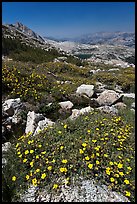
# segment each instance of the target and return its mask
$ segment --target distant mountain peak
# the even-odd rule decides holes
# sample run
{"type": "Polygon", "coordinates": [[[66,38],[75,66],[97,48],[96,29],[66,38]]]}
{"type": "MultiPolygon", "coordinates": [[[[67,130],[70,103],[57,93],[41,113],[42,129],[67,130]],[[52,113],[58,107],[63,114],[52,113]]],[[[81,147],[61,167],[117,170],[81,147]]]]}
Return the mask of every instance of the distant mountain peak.
{"type": "Polygon", "coordinates": [[[16,22],[15,24],[7,24],[7,26],[14,28],[18,30],[29,37],[34,38],[43,42],[45,42],[45,40],[39,35],[25,25],[20,22],[16,22]]]}

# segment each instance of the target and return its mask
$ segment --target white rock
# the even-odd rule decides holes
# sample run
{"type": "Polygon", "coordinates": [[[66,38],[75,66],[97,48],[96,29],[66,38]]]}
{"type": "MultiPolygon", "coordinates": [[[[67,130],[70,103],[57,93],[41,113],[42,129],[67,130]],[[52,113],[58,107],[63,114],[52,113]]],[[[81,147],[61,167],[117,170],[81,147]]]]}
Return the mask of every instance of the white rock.
{"type": "Polygon", "coordinates": [[[94,74],[101,71],[105,71],[100,69],[96,69],[94,70],[89,70],[91,71],[89,72],[94,74]]]}
{"type": "Polygon", "coordinates": [[[38,132],[39,134],[39,131],[42,131],[45,127],[49,126],[53,126],[55,123],[50,120],[51,119],[45,118],[45,120],[42,120],[38,122],[38,125],[34,133],[35,136],[38,132]]]}
{"type": "Polygon", "coordinates": [[[80,114],[80,110],[76,109],[73,109],[72,112],[72,114],[69,118],[72,120],[77,118],[80,114]]]}
{"type": "Polygon", "coordinates": [[[103,91],[97,99],[97,101],[98,101],[100,105],[111,105],[112,104],[120,98],[120,95],[113,90],[106,90],[104,91],[103,91]]]}
{"type": "Polygon", "coordinates": [[[135,103],[134,101],[131,105],[131,108],[135,109],[135,103]]]}
{"type": "Polygon", "coordinates": [[[65,102],[60,102],[59,105],[60,105],[62,109],[71,109],[73,107],[73,103],[70,101],[63,101],[65,102]]]}
{"type": "Polygon", "coordinates": [[[131,108],[130,110],[134,113],[135,113],[135,109],[131,108]]]}
{"type": "Polygon", "coordinates": [[[135,98],[135,93],[123,93],[121,94],[125,96],[123,97],[135,98]]]}
{"type": "Polygon", "coordinates": [[[2,170],[4,168],[7,163],[7,160],[4,158],[2,158],[2,170]]]}
{"type": "Polygon", "coordinates": [[[67,187],[62,185],[58,194],[56,193],[52,194],[47,192],[46,189],[47,188],[43,188],[36,200],[35,197],[36,191],[37,189],[33,187],[31,187],[21,196],[21,200],[19,201],[26,202],[33,202],[35,199],[36,201],[35,202],[41,202],[39,201],[48,202],[130,202],[128,198],[127,198],[123,195],[114,191],[109,190],[107,186],[105,185],[100,185],[92,179],[88,180],[83,179],[79,179],[78,183],[73,183],[73,185],[67,187]]]}
{"type": "Polygon", "coordinates": [[[100,112],[102,112],[115,115],[116,114],[118,114],[118,110],[114,107],[110,106],[105,105],[107,106],[102,106],[98,108],[95,109],[102,111],[100,112]]]}
{"type": "Polygon", "coordinates": [[[2,153],[5,152],[7,152],[10,147],[11,147],[11,143],[9,142],[5,142],[7,143],[2,144],[2,153]]]}
{"type": "Polygon", "coordinates": [[[93,97],[92,96],[94,93],[94,85],[89,85],[83,84],[77,88],[76,93],[81,94],[85,94],[89,97],[93,97]]]}
{"type": "Polygon", "coordinates": [[[113,69],[109,69],[107,70],[111,72],[112,71],[119,71],[119,68],[111,68],[113,69]]]}
{"type": "Polygon", "coordinates": [[[119,102],[114,105],[112,105],[112,107],[120,109],[123,109],[127,107],[127,105],[122,102],[119,102]]]}
{"type": "Polygon", "coordinates": [[[19,105],[21,101],[20,98],[15,98],[17,99],[9,99],[5,101],[3,105],[4,111],[5,111],[10,108],[12,107],[13,108],[19,107],[17,106],[19,105]]]}
{"type": "Polygon", "coordinates": [[[30,131],[31,132],[33,133],[36,127],[36,126],[39,121],[44,119],[44,116],[41,114],[37,114],[33,111],[31,112],[30,110],[27,115],[27,120],[25,132],[27,135],[30,131]]]}
{"type": "Polygon", "coordinates": [[[36,187],[32,186],[31,185],[29,189],[28,187],[28,191],[27,189],[23,195],[22,194],[20,198],[22,202],[35,202],[35,199],[36,187]]]}
{"type": "Polygon", "coordinates": [[[79,110],[78,109],[74,109],[72,110],[72,114],[69,118],[72,120],[77,118],[79,116],[89,112],[93,110],[95,110],[89,106],[84,108],[83,108],[79,110]]]}
{"type": "Polygon", "coordinates": [[[5,142],[7,143],[2,144],[2,168],[3,170],[3,166],[4,168],[7,163],[7,161],[5,157],[5,153],[8,151],[11,146],[11,143],[9,142],[5,142]]]}
{"type": "Polygon", "coordinates": [[[119,93],[123,93],[122,88],[121,86],[117,85],[116,85],[114,89],[115,91],[119,93]]]}
{"type": "Polygon", "coordinates": [[[20,114],[21,112],[21,110],[16,109],[13,116],[12,117],[12,123],[16,124],[20,123],[20,122],[22,119],[20,114]]]}
{"type": "MultiPolygon", "coordinates": [[[[9,99],[4,102],[2,106],[3,110],[4,111],[8,113],[8,111],[10,115],[10,112],[13,112],[11,111],[17,108],[21,105],[21,101],[20,98],[15,98],[17,99],[9,99]]],[[[14,115],[14,112],[13,113],[14,115]]]]}
{"type": "Polygon", "coordinates": [[[107,86],[101,83],[102,82],[97,82],[95,83],[96,87],[96,93],[100,93],[106,90],[105,87],[107,86]]]}

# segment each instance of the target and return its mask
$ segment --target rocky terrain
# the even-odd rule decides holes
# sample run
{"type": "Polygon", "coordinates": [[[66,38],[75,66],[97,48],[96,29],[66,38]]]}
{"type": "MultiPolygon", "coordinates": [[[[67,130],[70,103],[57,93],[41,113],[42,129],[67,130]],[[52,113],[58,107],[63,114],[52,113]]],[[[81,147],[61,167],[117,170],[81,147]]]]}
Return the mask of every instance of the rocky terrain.
{"type": "MultiPolygon", "coordinates": [[[[49,126],[54,126],[55,122],[41,114],[30,110],[31,106],[27,103],[22,103],[19,97],[14,99],[9,99],[3,102],[2,107],[2,142],[3,140],[2,149],[3,156],[2,161],[2,166],[3,170],[7,162],[5,156],[5,154],[11,146],[11,142],[5,142],[9,140],[9,136],[12,137],[15,133],[21,131],[23,135],[31,133],[32,138],[49,126]],[[25,121],[22,114],[25,109],[27,112],[27,117],[25,121]]],[[[61,113],[65,113],[69,112],[69,116],[70,120],[75,120],[81,115],[97,110],[104,113],[114,115],[118,115],[119,110],[126,110],[127,105],[123,103],[123,99],[124,95],[114,91],[115,90],[109,90],[104,88],[103,84],[98,84],[98,89],[94,90],[94,85],[87,85],[83,84],[77,88],[76,92],[77,93],[73,94],[72,101],[63,101],[58,103],[59,107],[60,107],[57,114],[61,113]],[[85,103],[84,100],[89,105],[84,108],[80,109],[74,109],[74,104],[72,103],[77,97],[79,102],[81,99],[81,103],[85,103]]],[[[85,201],[86,202],[130,202],[127,198],[122,195],[108,189],[108,187],[104,185],[102,186],[98,184],[93,180],[87,180],[83,179],[79,180],[77,185],[75,182],[72,189],[66,186],[61,186],[61,192],[57,195],[48,194],[45,188],[39,194],[35,187],[31,186],[24,194],[20,196],[20,202],[81,202],[85,201]]],[[[135,112],[135,103],[131,103],[131,110],[135,112]]],[[[47,107],[52,106],[52,103],[48,104],[47,103],[47,107]]]]}
{"type": "MultiPolygon", "coordinates": [[[[25,62],[20,60],[14,61],[13,59],[9,60],[8,56],[3,56],[2,71],[2,181],[2,200],[8,202],[107,202],[130,202],[134,201],[135,182],[134,141],[135,95],[134,91],[135,83],[134,63],[126,62],[127,58],[131,60],[135,55],[133,46],[118,45],[100,45],[82,44],[74,42],[58,42],[43,38],[30,29],[20,23],[13,25],[3,25],[2,30],[4,39],[12,38],[18,41],[18,46],[23,43],[33,48],[37,47],[48,52],[53,49],[57,51],[55,56],[52,52],[52,60],[41,63],[34,63],[30,61],[25,62]],[[73,63],[77,58],[72,58],[71,63],[66,60],[72,55],[88,54],[91,55],[84,65],[73,63]],[[57,52],[64,54],[58,57],[57,52]]],[[[13,49],[12,41],[9,41],[10,48],[13,49]]],[[[36,54],[34,48],[33,53],[36,59],[36,54]]]]}
{"type": "Polygon", "coordinates": [[[57,48],[58,48],[67,52],[83,58],[87,58],[88,63],[89,62],[98,63],[103,63],[112,65],[116,66],[125,67],[135,66],[135,52],[134,48],[126,47],[128,46],[118,45],[111,45],[107,44],[103,45],[96,44],[96,45],[83,44],[72,42],[67,41],[65,42],[58,42],[48,41],[51,43],[57,48]]]}
{"type": "Polygon", "coordinates": [[[24,25],[18,22],[15,24],[16,25],[12,24],[3,25],[2,32],[4,38],[10,38],[14,39],[18,37],[21,41],[27,45],[31,46],[40,47],[40,48],[48,51],[49,50],[56,49],[63,54],[76,56],[81,57],[88,60],[88,62],[100,63],[111,64],[117,66],[124,67],[135,66],[135,46],[134,48],[135,42],[135,35],[132,33],[122,33],[118,32],[114,33],[98,33],[83,37],[81,40],[68,41],[64,41],[60,42],[53,40],[51,40],[45,37],[42,37],[24,25]]]}
{"type": "Polygon", "coordinates": [[[116,32],[100,32],[84,35],[74,39],[74,41],[86,44],[102,44],[117,45],[133,47],[135,47],[135,35],[134,33],[122,32],[118,31],[116,32]]]}

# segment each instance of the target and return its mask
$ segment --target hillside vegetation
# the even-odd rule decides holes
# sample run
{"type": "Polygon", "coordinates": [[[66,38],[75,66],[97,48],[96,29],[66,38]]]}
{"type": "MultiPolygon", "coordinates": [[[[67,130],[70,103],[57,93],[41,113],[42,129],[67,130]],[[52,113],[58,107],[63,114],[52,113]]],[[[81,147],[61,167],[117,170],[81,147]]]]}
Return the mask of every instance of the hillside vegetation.
{"type": "MultiPolygon", "coordinates": [[[[4,38],[3,36],[2,41],[2,52],[4,56],[9,56],[7,57],[11,58],[16,61],[29,62],[30,62],[38,64],[45,62],[49,62],[54,60],[55,58],[63,56],[63,57],[67,57],[67,62],[70,62],[79,66],[84,64],[81,60],[72,56],[68,56],[64,54],[63,54],[56,49],[52,48],[48,49],[49,50],[42,49],[39,47],[34,46],[34,44],[30,44],[32,43],[30,41],[28,46],[27,43],[28,42],[20,42],[20,38],[13,39],[11,38],[4,38]]],[[[40,45],[40,42],[39,43],[40,45]]]]}
{"type": "MultiPolygon", "coordinates": [[[[3,182],[6,186],[2,187],[8,189],[10,202],[15,201],[19,202],[19,197],[31,184],[41,190],[45,185],[50,192],[58,193],[62,185],[71,185],[73,178],[77,179],[81,176],[85,178],[95,178],[99,183],[107,185],[111,189],[120,192],[134,202],[135,192],[135,140],[134,127],[135,129],[134,113],[130,111],[131,99],[124,100],[128,107],[124,111],[120,111],[118,116],[104,114],[97,111],[93,111],[88,114],[81,116],[72,122],[70,119],[60,119],[58,115],[54,116],[56,123],[53,127],[48,127],[32,138],[30,134],[16,135],[8,141],[12,141],[11,147],[7,153],[7,164],[4,169],[3,182]]],[[[69,99],[70,95],[75,93],[78,86],[82,84],[92,84],[96,86],[96,82],[102,82],[110,89],[114,88],[116,84],[120,85],[125,92],[134,92],[135,80],[134,68],[130,68],[120,69],[116,72],[107,72],[112,66],[99,65],[99,69],[106,70],[93,74],[89,71],[95,66],[85,64],[85,67],[79,68],[78,63],[51,62],[53,56],[56,57],[59,55],[55,52],[47,52],[38,50],[33,48],[28,48],[23,45],[19,47],[16,41],[13,49],[9,49],[7,54],[18,61],[3,61],[2,66],[2,94],[3,100],[10,98],[16,98],[20,97],[22,102],[28,102],[36,108],[36,112],[45,114],[49,116],[54,109],[58,108],[57,102],[65,101],[69,99]],[[44,107],[51,102],[55,105],[50,108],[44,107]],[[45,59],[45,52],[47,54],[45,59]],[[23,49],[23,52],[19,52],[23,49]]],[[[69,58],[71,62],[76,59],[69,58]]]]}

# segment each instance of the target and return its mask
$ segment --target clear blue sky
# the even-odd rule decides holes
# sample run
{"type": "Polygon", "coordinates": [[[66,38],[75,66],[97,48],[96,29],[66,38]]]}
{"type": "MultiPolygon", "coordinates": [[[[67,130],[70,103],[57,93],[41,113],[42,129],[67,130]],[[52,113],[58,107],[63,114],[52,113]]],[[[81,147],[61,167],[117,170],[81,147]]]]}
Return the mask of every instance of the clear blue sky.
{"type": "Polygon", "coordinates": [[[2,23],[16,23],[17,21],[22,23],[33,30],[39,34],[43,36],[62,37],[72,37],[79,36],[83,34],[104,31],[110,32],[113,31],[118,31],[135,32],[135,2],[2,2],[2,23]]]}

